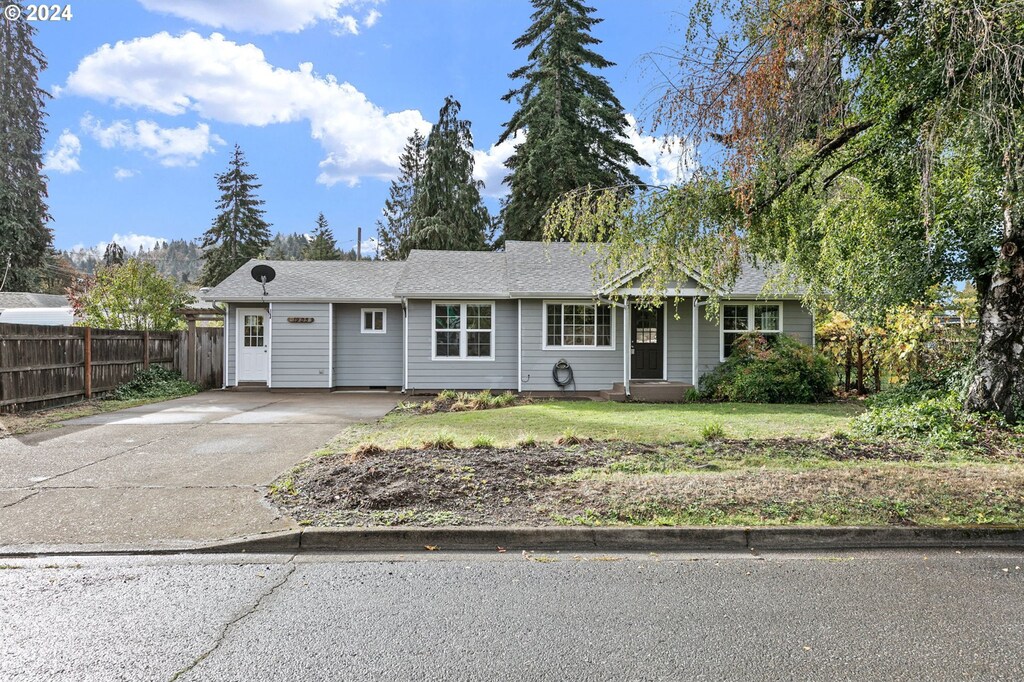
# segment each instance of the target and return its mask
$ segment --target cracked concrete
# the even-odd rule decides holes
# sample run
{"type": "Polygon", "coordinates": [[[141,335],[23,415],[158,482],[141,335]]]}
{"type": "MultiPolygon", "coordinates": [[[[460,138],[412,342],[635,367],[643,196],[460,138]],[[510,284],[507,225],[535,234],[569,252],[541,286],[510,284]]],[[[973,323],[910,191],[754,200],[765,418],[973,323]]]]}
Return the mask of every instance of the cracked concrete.
{"type": "Polygon", "coordinates": [[[18,438],[0,437],[0,551],[35,551],[65,545],[84,545],[114,547],[200,544],[237,536],[294,528],[294,522],[265,502],[267,485],[352,423],[380,418],[395,406],[398,397],[392,394],[318,393],[314,394],[212,391],[189,397],[65,422],[59,427],[18,438]]]}

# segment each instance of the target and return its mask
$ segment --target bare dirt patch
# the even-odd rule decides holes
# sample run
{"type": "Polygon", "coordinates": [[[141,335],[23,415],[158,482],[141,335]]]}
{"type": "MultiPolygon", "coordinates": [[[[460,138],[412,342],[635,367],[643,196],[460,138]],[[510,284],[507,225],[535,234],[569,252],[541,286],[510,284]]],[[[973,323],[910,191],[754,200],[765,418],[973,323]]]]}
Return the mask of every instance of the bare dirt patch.
{"type": "Polygon", "coordinates": [[[272,499],[305,525],[530,525],[575,524],[854,523],[909,524],[1018,523],[1024,520],[1024,470],[1019,456],[972,463],[944,461],[940,455],[901,444],[830,439],[778,439],[758,441],[728,441],[657,446],[618,442],[586,442],[576,445],[543,444],[535,447],[399,450],[364,449],[358,453],[317,457],[276,485],[272,499]]]}

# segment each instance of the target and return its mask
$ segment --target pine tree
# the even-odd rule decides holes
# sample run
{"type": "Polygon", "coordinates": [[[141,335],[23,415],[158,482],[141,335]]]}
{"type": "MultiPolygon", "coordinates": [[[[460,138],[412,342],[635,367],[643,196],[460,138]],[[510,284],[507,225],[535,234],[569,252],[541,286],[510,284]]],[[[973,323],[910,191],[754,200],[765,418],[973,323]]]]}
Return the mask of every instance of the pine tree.
{"type": "Polygon", "coordinates": [[[415,190],[409,241],[412,247],[421,249],[486,250],[492,229],[491,218],[480,197],[481,181],[474,180],[473,142],[470,122],[457,118],[462,105],[450,95],[440,110],[437,123],[433,127],[426,144],[424,169],[415,190]]]}
{"type": "Polygon", "coordinates": [[[341,260],[341,254],[337,247],[335,239],[326,219],[321,211],[317,219],[317,224],[308,243],[303,251],[302,256],[304,260],[341,260]]]}
{"type": "Polygon", "coordinates": [[[103,264],[109,267],[123,264],[126,258],[126,252],[124,248],[115,242],[113,241],[108,244],[104,252],[103,259],[103,264]]]}
{"type": "Polygon", "coordinates": [[[263,219],[265,212],[261,207],[265,202],[256,196],[255,191],[262,186],[256,182],[257,176],[246,171],[248,164],[240,147],[236,144],[227,171],[216,176],[221,197],[217,205],[219,213],[203,237],[201,245],[204,249],[204,263],[201,281],[204,286],[215,286],[250,259],[260,257],[270,244],[270,224],[263,219]]]}
{"type": "Polygon", "coordinates": [[[35,286],[39,273],[36,269],[44,266],[53,235],[46,224],[50,218],[45,200],[47,191],[42,158],[43,137],[46,131],[43,121],[45,100],[50,95],[38,87],[38,75],[48,65],[42,53],[34,44],[33,39],[36,29],[26,20],[11,21],[0,19],[0,277],[6,290],[28,290],[35,286]]]}
{"type": "Polygon", "coordinates": [[[410,247],[409,238],[412,219],[412,209],[416,184],[422,174],[425,162],[426,140],[417,129],[408,139],[399,161],[400,176],[392,182],[383,211],[383,219],[377,221],[378,233],[378,257],[385,260],[401,260],[407,257],[410,247]]]}
{"type": "Polygon", "coordinates": [[[627,122],[623,108],[605,78],[591,71],[615,66],[590,48],[602,42],[591,35],[591,29],[603,20],[590,16],[596,11],[577,0],[531,0],[535,10],[531,18],[533,23],[513,44],[516,50],[531,47],[526,64],[508,75],[512,80],[524,82],[504,96],[503,101],[515,101],[520,106],[505,126],[498,143],[511,139],[519,132],[525,133],[525,139],[505,163],[511,171],[504,181],[511,191],[503,203],[502,216],[505,239],[541,240],[544,214],[563,193],[586,186],[607,187],[636,183],[640,181],[630,169],[630,164],[647,165],[626,138],[627,122]]]}

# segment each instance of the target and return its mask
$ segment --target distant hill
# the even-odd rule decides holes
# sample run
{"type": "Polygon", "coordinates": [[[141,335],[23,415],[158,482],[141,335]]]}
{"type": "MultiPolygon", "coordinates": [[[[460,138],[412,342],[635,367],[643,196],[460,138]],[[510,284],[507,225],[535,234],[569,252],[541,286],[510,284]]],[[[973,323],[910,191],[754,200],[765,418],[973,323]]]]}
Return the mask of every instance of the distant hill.
{"type": "MultiPolygon", "coordinates": [[[[162,275],[169,276],[186,283],[198,281],[202,268],[202,250],[197,242],[178,239],[158,242],[154,248],[148,250],[142,247],[136,252],[129,252],[127,256],[153,263],[162,275]]],[[[299,260],[308,240],[304,234],[300,233],[285,234],[277,233],[266,253],[266,258],[278,260],[299,260]]],[[[103,251],[98,246],[88,249],[79,249],[59,252],[59,255],[70,261],[75,268],[86,274],[93,274],[98,266],[103,263],[103,251]]],[[[342,253],[342,260],[356,260],[356,253],[354,249],[342,253]]]]}

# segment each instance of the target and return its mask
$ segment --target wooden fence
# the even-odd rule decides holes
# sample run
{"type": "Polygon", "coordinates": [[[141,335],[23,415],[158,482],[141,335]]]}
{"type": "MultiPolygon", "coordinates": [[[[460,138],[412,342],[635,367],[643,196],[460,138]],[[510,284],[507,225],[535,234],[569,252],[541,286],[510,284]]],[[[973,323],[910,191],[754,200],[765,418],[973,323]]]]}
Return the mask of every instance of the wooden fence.
{"type": "Polygon", "coordinates": [[[223,329],[202,327],[185,332],[147,332],[50,326],[0,324],[0,412],[24,408],[37,409],[101,395],[128,381],[141,369],[158,366],[180,371],[187,378],[206,387],[221,386],[223,358],[223,329]]]}

